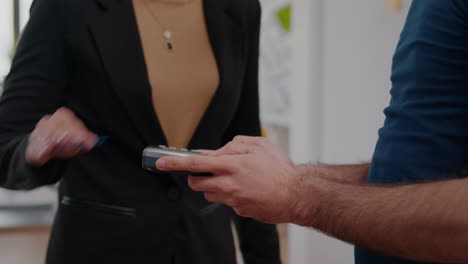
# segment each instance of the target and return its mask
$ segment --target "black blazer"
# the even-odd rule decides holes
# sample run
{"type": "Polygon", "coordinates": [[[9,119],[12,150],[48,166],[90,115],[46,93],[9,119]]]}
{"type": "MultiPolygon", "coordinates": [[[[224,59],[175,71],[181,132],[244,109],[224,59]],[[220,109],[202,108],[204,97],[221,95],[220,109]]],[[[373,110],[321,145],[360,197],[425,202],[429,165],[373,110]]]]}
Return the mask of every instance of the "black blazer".
{"type": "MultiPolygon", "coordinates": [[[[230,224],[231,219],[235,219],[240,237],[241,248],[248,263],[279,263],[277,231],[275,227],[235,216],[231,208],[223,207],[208,215],[200,214],[200,209],[209,204],[200,193],[190,191],[185,178],[150,173],[141,169],[141,153],[145,146],[166,144],[166,140],[153,109],[145,63],[131,0],[36,0],[32,7],[30,20],[23,33],[10,72],[5,81],[5,89],[0,104],[0,186],[12,189],[29,189],[61,181],[59,189],[60,202],[50,241],[47,259],[47,264],[158,263],[210,263],[223,264],[236,263],[230,224]],[[39,170],[26,164],[24,156],[28,136],[40,118],[62,106],[70,108],[92,131],[109,137],[108,141],[101,147],[66,161],[51,161],[39,170]]],[[[238,134],[260,135],[258,104],[258,44],[260,8],[258,0],[204,0],[207,25],[220,73],[221,83],[188,147],[214,149],[220,147],[238,134]]]]}

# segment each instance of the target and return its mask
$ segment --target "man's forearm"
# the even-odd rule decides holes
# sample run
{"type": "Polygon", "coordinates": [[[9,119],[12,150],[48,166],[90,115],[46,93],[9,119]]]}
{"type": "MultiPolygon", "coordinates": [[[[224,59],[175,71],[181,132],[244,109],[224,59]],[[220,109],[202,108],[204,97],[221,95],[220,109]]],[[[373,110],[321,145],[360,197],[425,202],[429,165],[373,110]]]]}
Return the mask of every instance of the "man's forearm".
{"type": "Polygon", "coordinates": [[[377,187],[339,183],[310,175],[317,171],[313,168],[301,168],[302,183],[298,190],[298,210],[295,222],[301,225],[313,227],[340,239],[350,242],[359,246],[396,256],[415,260],[446,263],[468,263],[468,252],[465,247],[468,243],[468,180],[457,180],[427,184],[393,187],[377,187]]]}
{"type": "Polygon", "coordinates": [[[360,165],[330,165],[312,166],[308,167],[311,175],[315,175],[321,178],[339,183],[348,184],[362,184],[366,182],[367,177],[370,166],[370,164],[364,164],[360,165]]]}

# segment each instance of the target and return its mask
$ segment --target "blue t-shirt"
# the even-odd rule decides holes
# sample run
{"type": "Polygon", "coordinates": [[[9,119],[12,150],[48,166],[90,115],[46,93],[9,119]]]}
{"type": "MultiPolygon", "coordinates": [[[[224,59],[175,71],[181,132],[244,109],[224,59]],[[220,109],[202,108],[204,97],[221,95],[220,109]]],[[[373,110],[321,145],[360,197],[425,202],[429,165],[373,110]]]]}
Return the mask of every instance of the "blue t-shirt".
{"type": "MultiPolygon", "coordinates": [[[[368,180],[372,184],[384,184],[407,183],[428,180],[436,180],[453,177],[460,177],[461,171],[466,168],[468,159],[468,16],[468,0],[414,0],[393,59],[391,99],[390,106],[385,110],[386,118],[384,126],[379,132],[379,139],[376,147],[368,180]]],[[[385,256],[361,249],[355,249],[356,264],[373,264],[416,263],[385,256]]]]}

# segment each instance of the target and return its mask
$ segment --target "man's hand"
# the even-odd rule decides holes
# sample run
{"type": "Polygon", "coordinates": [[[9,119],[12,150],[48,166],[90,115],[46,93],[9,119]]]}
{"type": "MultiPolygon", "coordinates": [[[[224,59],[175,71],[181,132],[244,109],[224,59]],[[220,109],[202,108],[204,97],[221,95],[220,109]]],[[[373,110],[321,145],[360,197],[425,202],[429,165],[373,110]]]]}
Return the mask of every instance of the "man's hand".
{"type": "Polygon", "coordinates": [[[97,135],[88,130],[83,122],[77,118],[73,112],[66,108],[62,107],[52,115],[45,116],[39,121],[34,130],[30,135],[29,139],[29,143],[26,150],[26,161],[31,165],[39,167],[43,165],[51,159],[64,158],[70,158],[81,152],[85,152],[91,150],[97,141],[97,135]]]}
{"type": "Polygon", "coordinates": [[[210,201],[229,205],[241,216],[254,218],[269,223],[277,223],[292,222],[295,214],[295,189],[299,180],[295,166],[288,156],[267,140],[263,138],[244,137],[239,136],[220,150],[211,153],[207,156],[177,157],[165,157],[159,160],[156,164],[159,170],[174,171],[211,172],[215,175],[208,177],[189,177],[189,185],[194,190],[204,192],[206,199],[210,201]]]}

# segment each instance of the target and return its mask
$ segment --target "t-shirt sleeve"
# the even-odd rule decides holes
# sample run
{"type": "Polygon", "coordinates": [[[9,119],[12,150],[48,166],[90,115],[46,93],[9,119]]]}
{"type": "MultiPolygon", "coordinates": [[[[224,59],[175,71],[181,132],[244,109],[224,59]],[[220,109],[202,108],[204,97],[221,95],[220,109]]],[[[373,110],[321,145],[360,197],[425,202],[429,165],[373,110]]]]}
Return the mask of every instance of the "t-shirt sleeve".
{"type": "Polygon", "coordinates": [[[455,176],[467,165],[468,140],[468,0],[414,0],[393,59],[391,99],[390,105],[385,111],[386,118],[384,126],[379,132],[379,139],[375,149],[372,166],[369,175],[369,183],[411,182],[425,180],[433,180],[455,176]]]}

